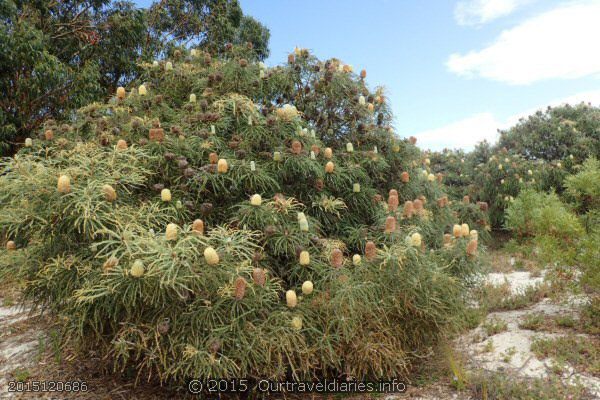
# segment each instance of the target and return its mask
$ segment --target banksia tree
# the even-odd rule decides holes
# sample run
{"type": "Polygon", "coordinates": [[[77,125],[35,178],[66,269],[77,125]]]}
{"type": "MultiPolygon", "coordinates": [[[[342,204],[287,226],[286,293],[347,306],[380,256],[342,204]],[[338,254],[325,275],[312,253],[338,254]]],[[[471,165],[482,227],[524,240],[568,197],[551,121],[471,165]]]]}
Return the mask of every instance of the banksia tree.
{"type": "Polygon", "coordinates": [[[53,140],[36,140],[11,159],[2,160],[0,175],[0,237],[7,245],[0,258],[0,268],[10,269],[27,279],[27,296],[65,319],[66,337],[105,355],[119,370],[129,367],[160,381],[182,381],[190,377],[309,377],[326,375],[379,378],[401,376],[460,319],[468,276],[477,272],[477,256],[467,256],[468,235],[447,243],[454,224],[466,223],[480,231],[480,227],[456,213],[459,206],[479,208],[473,203],[436,202],[448,194],[413,141],[398,138],[390,125],[391,116],[383,88],[369,89],[365,80],[337,58],[321,62],[304,49],[296,49],[285,65],[271,68],[256,62],[249,47],[228,46],[218,57],[198,51],[146,66],[143,78],[131,89],[120,90],[105,104],[93,103],[81,109],[67,128],[54,130],[53,140]]]}

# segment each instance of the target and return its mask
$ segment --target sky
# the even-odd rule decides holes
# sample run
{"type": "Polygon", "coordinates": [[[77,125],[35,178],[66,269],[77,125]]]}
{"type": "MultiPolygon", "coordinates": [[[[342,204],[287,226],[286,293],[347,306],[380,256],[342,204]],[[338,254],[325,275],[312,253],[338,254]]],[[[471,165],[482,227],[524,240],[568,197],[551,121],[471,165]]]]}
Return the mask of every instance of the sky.
{"type": "MultiPolygon", "coordinates": [[[[244,13],[253,16],[267,26],[271,31],[269,66],[285,63],[288,55],[296,47],[306,48],[322,59],[337,57],[357,70],[366,69],[369,87],[384,86],[393,110],[395,131],[402,137],[416,136],[420,147],[436,150],[448,147],[468,150],[483,139],[493,142],[497,139],[497,129],[507,129],[522,117],[551,105],[584,101],[600,106],[600,0],[293,0],[240,0],[244,13]]],[[[152,0],[136,0],[137,5],[147,6],[152,0]]]]}

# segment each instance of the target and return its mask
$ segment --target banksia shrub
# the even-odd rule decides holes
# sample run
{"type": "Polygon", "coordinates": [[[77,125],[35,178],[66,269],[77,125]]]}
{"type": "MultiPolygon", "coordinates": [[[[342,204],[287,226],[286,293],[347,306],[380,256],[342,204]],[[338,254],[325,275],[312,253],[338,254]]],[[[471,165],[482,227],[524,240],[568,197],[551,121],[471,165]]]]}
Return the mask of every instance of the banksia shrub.
{"type": "Polygon", "coordinates": [[[42,131],[25,133],[35,139],[52,129],[46,140],[21,149],[16,159],[0,159],[0,231],[13,242],[0,250],[0,271],[11,271],[25,281],[27,299],[43,307],[65,327],[64,337],[72,339],[84,355],[90,350],[120,371],[179,385],[191,376],[203,379],[210,377],[283,379],[288,376],[309,379],[344,375],[364,379],[402,377],[452,330],[464,305],[468,274],[477,273],[476,262],[456,246],[444,250],[440,239],[452,220],[466,222],[482,236],[482,228],[469,217],[477,206],[453,202],[452,207],[430,207],[416,219],[406,219],[424,208],[424,198],[437,199],[447,196],[449,188],[420,178],[419,166],[426,157],[411,142],[396,136],[391,129],[392,116],[382,88],[372,88],[339,59],[321,60],[300,49],[291,62],[272,69],[257,62],[252,48],[230,45],[217,56],[198,51],[189,58],[184,48],[168,62],[142,66],[143,76],[124,97],[82,107],[63,128],[49,122],[42,131]]]}

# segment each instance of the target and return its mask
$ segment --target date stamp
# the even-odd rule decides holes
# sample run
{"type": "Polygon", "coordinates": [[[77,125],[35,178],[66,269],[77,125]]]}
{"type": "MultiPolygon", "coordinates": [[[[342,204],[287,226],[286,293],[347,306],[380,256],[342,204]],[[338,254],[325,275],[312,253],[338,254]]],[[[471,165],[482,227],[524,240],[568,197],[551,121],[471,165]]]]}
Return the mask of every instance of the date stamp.
{"type": "Polygon", "coordinates": [[[8,381],[8,392],[52,392],[87,392],[89,389],[86,381],[37,381],[34,380],[30,381],[8,381]]]}

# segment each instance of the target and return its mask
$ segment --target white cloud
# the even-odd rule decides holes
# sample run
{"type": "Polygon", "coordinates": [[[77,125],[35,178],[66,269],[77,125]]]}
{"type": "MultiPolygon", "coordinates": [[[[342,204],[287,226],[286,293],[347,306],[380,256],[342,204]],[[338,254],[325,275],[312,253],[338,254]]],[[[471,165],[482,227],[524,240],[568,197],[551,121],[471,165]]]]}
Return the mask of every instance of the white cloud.
{"type": "Polygon", "coordinates": [[[464,0],[457,3],[454,10],[454,17],[459,25],[482,25],[498,18],[509,15],[522,6],[530,2],[532,0],[464,0]]]}
{"type": "Polygon", "coordinates": [[[493,143],[497,138],[497,129],[501,123],[489,112],[483,112],[449,124],[440,128],[425,131],[414,135],[417,138],[419,147],[435,150],[440,150],[444,148],[462,148],[468,150],[473,148],[475,144],[485,139],[493,143]]]}
{"type": "Polygon", "coordinates": [[[544,109],[548,106],[557,106],[566,103],[573,104],[577,104],[583,101],[591,103],[596,106],[600,106],[600,90],[592,90],[594,91],[583,92],[563,98],[551,101],[546,104],[512,115],[503,120],[496,117],[490,112],[479,113],[454,122],[442,127],[421,132],[414,135],[418,140],[419,147],[435,150],[440,150],[444,148],[461,148],[465,150],[471,150],[479,142],[485,139],[492,143],[496,142],[498,138],[498,129],[506,129],[516,124],[520,118],[525,117],[534,113],[540,109],[544,109]]]}
{"type": "Polygon", "coordinates": [[[600,0],[589,0],[571,3],[559,7],[527,20],[511,29],[503,31],[491,45],[480,50],[472,51],[465,54],[452,54],[446,63],[449,70],[461,76],[470,77],[478,76],[517,85],[521,85],[548,79],[570,79],[591,76],[600,76],[600,53],[597,42],[600,35],[600,0]]]}

